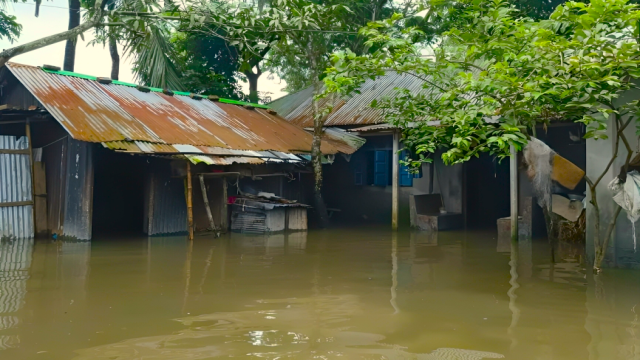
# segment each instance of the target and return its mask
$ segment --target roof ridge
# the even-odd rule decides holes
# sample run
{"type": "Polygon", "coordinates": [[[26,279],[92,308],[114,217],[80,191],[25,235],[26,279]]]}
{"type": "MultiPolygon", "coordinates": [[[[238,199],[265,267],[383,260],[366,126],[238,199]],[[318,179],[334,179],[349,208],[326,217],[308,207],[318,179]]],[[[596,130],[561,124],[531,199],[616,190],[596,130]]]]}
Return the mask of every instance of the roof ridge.
{"type": "MultiPolygon", "coordinates": [[[[100,77],[63,70],[52,70],[37,66],[23,64],[10,62],[6,65],[24,67],[28,67],[41,70],[48,73],[64,76],[66,76],[96,81],[100,77]]],[[[271,108],[267,105],[236,100],[222,98],[218,98],[219,102],[243,106],[246,105],[264,109],[268,109],[271,108]]],[[[130,87],[138,87],[139,85],[118,80],[111,80],[112,84],[130,87]]],[[[190,96],[191,92],[177,91],[171,90],[174,95],[183,96],[190,96]]],[[[146,87],[153,92],[163,92],[163,89],[154,87],[146,87]]],[[[194,94],[206,99],[210,95],[202,94],[194,94]]]]}

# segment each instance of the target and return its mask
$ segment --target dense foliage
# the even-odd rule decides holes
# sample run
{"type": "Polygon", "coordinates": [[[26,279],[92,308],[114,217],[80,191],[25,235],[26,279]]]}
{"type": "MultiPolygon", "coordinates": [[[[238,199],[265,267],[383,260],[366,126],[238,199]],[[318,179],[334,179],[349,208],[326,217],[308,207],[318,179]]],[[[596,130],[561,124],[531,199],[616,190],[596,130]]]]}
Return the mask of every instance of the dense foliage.
{"type": "Polygon", "coordinates": [[[246,96],[242,92],[237,76],[239,69],[238,53],[234,47],[228,45],[226,41],[217,37],[205,36],[193,33],[175,33],[171,40],[175,48],[175,60],[178,68],[182,74],[181,82],[187,90],[196,93],[201,93],[239,100],[244,100],[246,96]]]}
{"type": "Polygon", "coordinates": [[[602,174],[594,179],[587,178],[596,217],[596,268],[599,268],[616,220],[615,215],[603,237],[600,233],[600,214],[595,190],[618,155],[618,143],[623,144],[627,150],[626,163],[620,171],[623,179],[633,152],[623,131],[632,123],[637,123],[640,115],[638,99],[623,98],[622,94],[636,88],[640,74],[640,51],[638,27],[640,8],[626,0],[594,0],[589,4],[570,2],[558,7],[547,20],[535,20],[524,16],[505,0],[473,0],[463,12],[458,25],[443,34],[433,56],[423,56],[424,35],[419,29],[396,26],[403,18],[398,15],[386,21],[370,24],[360,32],[368,38],[368,43],[380,47],[375,53],[360,56],[348,51],[333,54],[334,66],[329,69],[324,81],[329,92],[348,95],[368,78],[374,78],[390,71],[421,78],[424,82],[423,91],[416,93],[398,88],[396,96],[371,104],[382,109],[388,121],[402,129],[404,143],[417,154],[410,162],[415,166],[430,160],[437,150],[443,151],[442,158],[445,163],[461,163],[485,151],[501,158],[508,156],[510,144],[520,149],[535,132],[537,123],[545,125],[552,121],[577,121],[587,125],[586,138],[605,139],[610,132],[614,135],[615,153],[602,174]]]}

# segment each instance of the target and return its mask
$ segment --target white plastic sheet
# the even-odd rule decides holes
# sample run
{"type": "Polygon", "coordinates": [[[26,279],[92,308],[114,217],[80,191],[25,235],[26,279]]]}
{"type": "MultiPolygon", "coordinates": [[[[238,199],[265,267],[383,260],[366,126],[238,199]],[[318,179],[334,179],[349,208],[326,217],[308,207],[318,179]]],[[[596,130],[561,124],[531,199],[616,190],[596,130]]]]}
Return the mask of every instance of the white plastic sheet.
{"type": "Polygon", "coordinates": [[[636,236],[635,223],[640,217],[640,173],[633,171],[627,174],[627,181],[622,184],[619,178],[615,178],[608,186],[614,195],[613,200],[627,212],[627,218],[632,222],[632,228],[634,244],[634,253],[636,250],[636,236]]]}

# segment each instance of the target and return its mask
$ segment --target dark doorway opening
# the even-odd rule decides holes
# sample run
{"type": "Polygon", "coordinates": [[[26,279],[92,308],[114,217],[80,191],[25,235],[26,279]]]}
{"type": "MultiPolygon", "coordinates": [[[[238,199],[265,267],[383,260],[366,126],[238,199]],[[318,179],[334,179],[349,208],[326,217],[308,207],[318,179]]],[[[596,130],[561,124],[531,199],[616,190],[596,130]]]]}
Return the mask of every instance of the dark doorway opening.
{"type": "Polygon", "coordinates": [[[144,221],[144,176],[147,163],[144,157],[116,153],[100,147],[95,154],[95,168],[93,206],[93,235],[142,235],[144,221]]]}
{"type": "Polygon", "coordinates": [[[510,216],[509,166],[509,162],[507,158],[501,162],[496,158],[487,154],[483,154],[479,158],[475,158],[466,163],[466,195],[467,227],[476,229],[481,228],[496,228],[497,224],[497,219],[510,216]]]}

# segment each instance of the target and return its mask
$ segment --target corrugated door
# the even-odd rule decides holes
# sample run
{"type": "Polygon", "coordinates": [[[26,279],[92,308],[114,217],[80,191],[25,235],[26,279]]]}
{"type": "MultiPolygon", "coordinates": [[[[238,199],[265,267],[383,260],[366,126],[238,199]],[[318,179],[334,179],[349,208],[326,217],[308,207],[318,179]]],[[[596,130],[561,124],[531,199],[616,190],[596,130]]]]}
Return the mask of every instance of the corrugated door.
{"type": "Polygon", "coordinates": [[[45,163],[47,187],[48,225],[48,229],[53,233],[61,235],[63,226],[66,183],[66,167],[68,140],[64,139],[48,146],[43,149],[43,159],[45,163]]]}
{"type": "MultiPolygon", "coordinates": [[[[32,202],[31,168],[28,154],[0,154],[0,203],[25,203],[32,202]]],[[[32,205],[23,205],[19,206],[0,206],[0,238],[9,238],[13,239],[32,238],[34,234],[32,205]]],[[[27,150],[29,146],[27,138],[23,137],[17,139],[13,136],[0,136],[0,149],[5,150],[27,150]]]]}
{"type": "Polygon", "coordinates": [[[147,202],[146,209],[148,216],[146,221],[148,235],[152,236],[157,235],[167,235],[187,232],[187,213],[184,184],[184,180],[180,178],[172,178],[169,170],[165,172],[157,172],[151,175],[147,182],[146,191],[150,193],[144,196],[147,202]]]}
{"type": "Polygon", "coordinates": [[[66,182],[66,191],[64,212],[63,235],[80,240],[90,240],[92,233],[92,218],[94,175],[93,144],[75,140],[69,138],[68,144],[66,182]]]}

